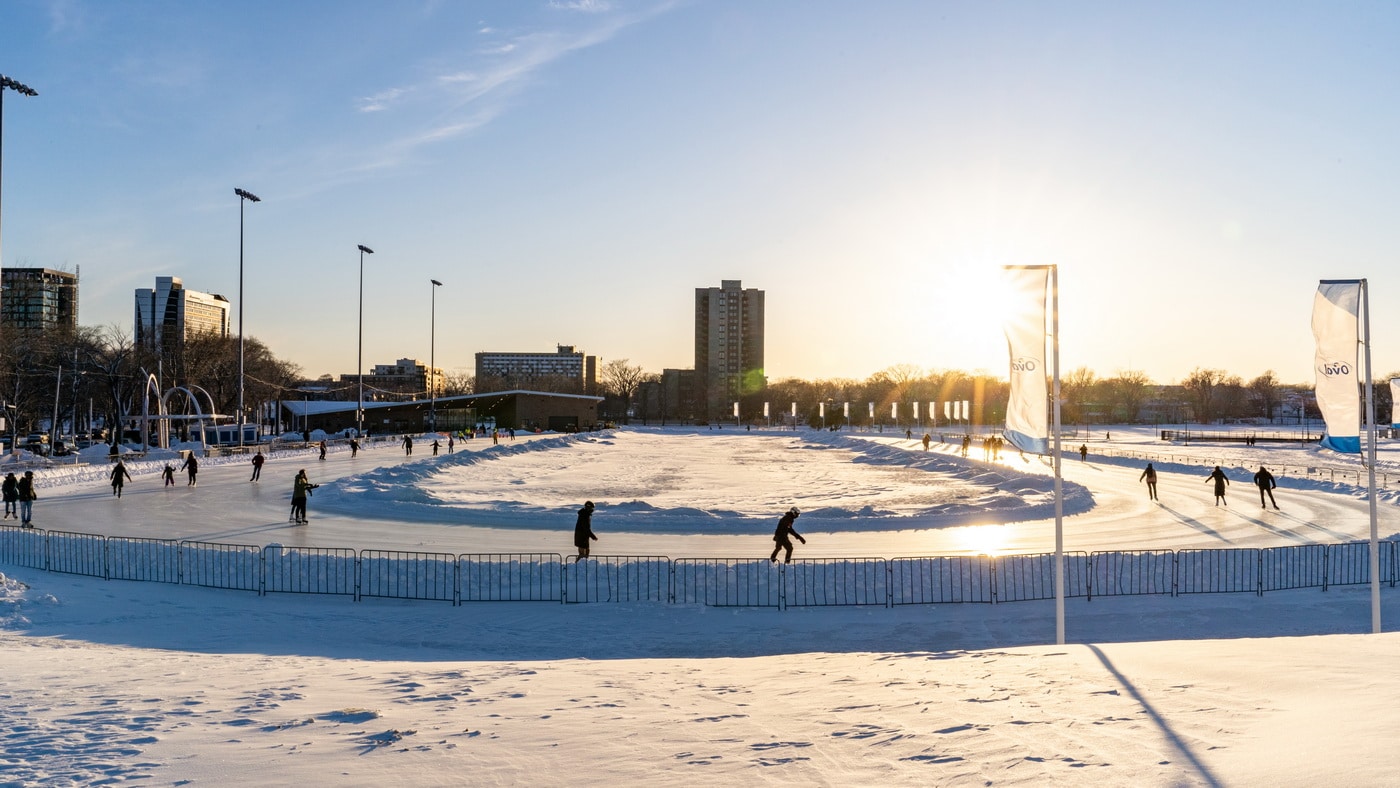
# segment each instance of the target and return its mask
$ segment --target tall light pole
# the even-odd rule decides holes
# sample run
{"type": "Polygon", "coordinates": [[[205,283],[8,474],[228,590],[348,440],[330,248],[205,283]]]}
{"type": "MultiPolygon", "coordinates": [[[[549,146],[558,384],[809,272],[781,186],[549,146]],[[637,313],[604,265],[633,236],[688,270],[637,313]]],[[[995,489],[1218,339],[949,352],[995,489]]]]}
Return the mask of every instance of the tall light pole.
{"type": "MultiPolygon", "coordinates": [[[[28,86],[0,74],[0,165],[3,161],[3,98],[6,90],[13,90],[22,95],[31,97],[38,96],[37,92],[28,86]]],[[[4,257],[0,256],[1,265],[4,257]]]]}
{"type": "Polygon", "coordinates": [[[363,270],[365,254],[374,254],[373,250],[362,244],[357,246],[360,253],[359,282],[359,322],[357,361],[358,389],[358,404],[356,418],[357,437],[363,434],[363,408],[364,396],[362,355],[363,341],[363,270]]]}
{"type": "Polygon", "coordinates": [[[239,354],[239,382],[237,408],[238,412],[236,423],[238,432],[238,445],[241,449],[244,445],[244,431],[245,407],[244,402],[245,380],[244,331],[244,206],[246,202],[260,202],[260,198],[241,188],[235,188],[235,193],[240,199],[240,233],[238,314],[239,328],[238,350],[239,354]]]}
{"type": "Polygon", "coordinates": [[[429,378],[430,403],[429,424],[430,431],[436,431],[435,408],[436,377],[435,358],[435,300],[436,290],[443,283],[435,279],[431,279],[432,289],[430,317],[430,363],[428,372],[429,378]]]}

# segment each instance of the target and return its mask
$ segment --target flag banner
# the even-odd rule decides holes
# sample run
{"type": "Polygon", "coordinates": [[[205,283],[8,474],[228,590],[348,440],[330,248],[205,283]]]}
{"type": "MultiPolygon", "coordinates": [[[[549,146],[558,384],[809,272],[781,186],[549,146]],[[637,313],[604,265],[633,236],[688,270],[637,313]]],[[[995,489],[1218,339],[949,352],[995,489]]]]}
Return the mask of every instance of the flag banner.
{"type": "Polygon", "coordinates": [[[912,404],[912,419],[918,422],[919,418],[919,404],[916,400],[912,404]]]}
{"type": "Polygon", "coordinates": [[[898,406],[897,403],[891,403],[891,420],[897,421],[898,416],[897,415],[898,406]]]}
{"type": "Polygon", "coordinates": [[[953,417],[952,418],[951,411],[951,401],[943,401],[944,408],[943,408],[945,420],[951,421],[953,417]]]}
{"type": "Polygon", "coordinates": [[[1006,272],[1010,285],[1010,303],[1004,328],[1008,342],[1010,363],[1009,392],[1005,433],[1008,441],[1021,451],[1045,455],[1048,451],[1049,430],[1047,410],[1048,397],[1046,373],[1046,306],[1049,269],[1007,267],[1006,272]]]}
{"type": "Polygon", "coordinates": [[[740,415],[740,404],[737,402],[733,402],[733,416],[737,419],[740,415]]]}
{"type": "Polygon", "coordinates": [[[874,403],[869,401],[868,406],[868,418],[873,421],[875,416],[874,403]]]}
{"type": "Polygon", "coordinates": [[[797,413],[797,403],[792,401],[791,406],[791,416],[796,419],[797,413]]]}
{"type": "Polygon", "coordinates": [[[819,417],[824,419],[826,415],[825,412],[825,402],[819,402],[819,417]]]}
{"type": "Polygon", "coordinates": [[[1391,425],[1393,429],[1400,429],[1400,378],[1391,378],[1390,384],[1392,411],[1391,425]]]}
{"type": "Polygon", "coordinates": [[[843,403],[843,418],[849,420],[850,416],[850,405],[849,401],[843,403]]]}
{"type": "Polygon", "coordinates": [[[931,401],[927,403],[927,410],[929,417],[933,423],[933,426],[937,426],[937,419],[936,402],[931,401]]]}
{"type": "Polygon", "coordinates": [[[770,402],[764,402],[763,407],[763,417],[766,419],[770,417],[770,402]]]}
{"type": "Polygon", "coordinates": [[[1361,282],[1354,281],[1322,281],[1315,296],[1312,318],[1312,328],[1316,343],[1315,366],[1315,391],[1318,406],[1327,425],[1320,445],[1338,452],[1360,453],[1360,425],[1361,419],[1358,368],[1358,324],[1361,282]]]}

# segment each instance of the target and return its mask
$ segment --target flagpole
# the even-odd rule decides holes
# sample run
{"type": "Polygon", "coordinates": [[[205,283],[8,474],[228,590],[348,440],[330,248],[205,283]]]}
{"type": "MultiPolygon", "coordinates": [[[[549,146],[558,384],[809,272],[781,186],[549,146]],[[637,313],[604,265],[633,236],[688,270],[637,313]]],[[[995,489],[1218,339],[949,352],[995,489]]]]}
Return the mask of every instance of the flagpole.
{"type": "Polygon", "coordinates": [[[1360,279],[1361,308],[1363,313],[1363,333],[1365,396],[1365,415],[1367,431],[1367,446],[1368,492],[1370,527],[1369,566],[1371,581],[1371,609],[1372,633],[1381,633],[1380,578],[1379,550],[1375,468],[1376,462],[1376,438],[1373,383],[1372,377],[1369,318],[1369,295],[1367,279],[1360,279]]]}
{"type": "Polygon", "coordinates": [[[1055,561],[1056,621],[1057,644],[1062,645],[1066,643],[1065,628],[1065,584],[1066,579],[1063,538],[1063,502],[1061,464],[1061,424],[1058,313],[1058,286],[1057,265],[1050,265],[1052,340],[1052,370],[1053,374],[1052,403],[1053,420],[1052,425],[1053,444],[1052,448],[1054,479],[1056,556],[1055,561]]]}

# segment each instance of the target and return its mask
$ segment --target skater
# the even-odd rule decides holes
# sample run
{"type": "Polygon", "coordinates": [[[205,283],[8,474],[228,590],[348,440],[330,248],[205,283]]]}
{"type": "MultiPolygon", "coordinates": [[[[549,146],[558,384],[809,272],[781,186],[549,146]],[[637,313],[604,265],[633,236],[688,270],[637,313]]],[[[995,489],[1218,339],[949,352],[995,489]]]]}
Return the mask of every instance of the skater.
{"type": "Polygon", "coordinates": [[[360,447],[356,438],[352,438],[349,444],[352,454],[352,460],[356,457],[360,447]]]}
{"type": "Polygon", "coordinates": [[[326,459],[327,447],[327,442],[323,439],[319,444],[319,460],[323,461],[326,459]]]}
{"type": "Polygon", "coordinates": [[[1149,462],[1140,477],[1139,481],[1145,481],[1147,485],[1150,500],[1157,501],[1157,475],[1152,463],[1149,462]]]}
{"type": "Polygon", "coordinates": [[[574,543],[578,550],[578,558],[585,558],[589,556],[590,550],[590,540],[596,541],[598,537],[591,531],[591,517],[595,507],[593,501],[586,501],[583,507],[579,510],[575,528],[574,543]]]}
{"type": "Polygon", "coordinates": [[[1271,490],[1277,487],[1276,481],[1274,477],[1265,467],[1261,466],[1259,470],[1254,476],[1254,482],[1258,487],[1260,492],[1261,508],[1267,508],[1264,502],[1266,493],[1269,501],[1277,511],[1278,508],[1271,490]]]}
{"type": "Polygon", "coordinates": [[[111,474],[111,484],[114,496],[121,498],[123,488],[125,480],[130,480],[131,478],[123,462],[119,459],[111,474]]]}
{"type": "Polygon", "coordinates": [[[405,435],[402,444],[405,450],[406,456],[412,456],[413,442],[411,436],[405,435]]]}
{"type": "Polygon", "coordinates": [[[770,563],[775,563],[779,552],[785,549],[784,563],[790,563],[793,550],[793,545],[789,537],[795,537],[805,545],[805,538],[795,531],[793,524],[801,512],[794,505],[779,521],[773,538],[776,544],[775,548],[770,557],[770,563]]]}
{"type": "Polygon", "coordinates": [[[18,509],[17,505],[18,497],[18,480],[14,473],[10,471],[4,479],[3,484],[4,515],[3,519],[9,519],[12,517],[18,517],[18,509]]]}
{"type": "Polygon", "coordinates": [[[1079,453],[1081,457],[1081,463],[1087,459],[1087,454],[1088,450],[1086,444],[1082,444],[1079,448],[1079,453]]]}
{"type": "Polygon", "coordinates": [[[1218,465],[1217,465],[1205,481],[1209,482],[1214,481],[1214,493],[1217,507],[1223,503],[1228,507],[1228,503],[1225,499],[1225,490],[1230,481],[1218,465]]]}
{"type": "Polygon", "coordinates": [[[175,484],[174,480],[175,468],[167,462],[162,471],[162,476],[164,480],[164,487],[172,486],[175,484]]]}
{"type": "Polygon", "coordinates": [[[307,499],[311,492],[320,485],[310,483],[305,469],[300,469],[294,479],[294,484],[291,502],[291,515],[289,519],[297,524],[307,524],[307,499]]]}
{"type": "Polygon", "coordinates": [[[439,445],[440,445],[438,440],[434,440],[431,445],[432,452],[432,456],[438,456],[439,450],[439,445]]]}
{"type": "Polygon", "coordinates": [[[928,451],[931,441],[931,437],[929,433],[925,433],[922,438],[923,451],[928,451]]]}
{"type": "Polygon", "coordinates": [[[453,437],[450,433],[448,437],[447,450],[449,454],[453,454],[455,442],[453,437]]]}
{"type": "Polygon", "coordinates": [[[33,471],[25,471],[23,477],[17,481],[17,497],[19,505],[19,515],[22,521],[22,527],[32,528],[31,519],[33,501],[37,499],[37,494],[34,488],[33,471]]]}
{"type": "Polygon", "coordinates": [[[181,467],[181,470],[186,470],[188,474],[188,479],[187,486],[196,486],[197,482],[198,464],[198,459],[192,451],[187,457],[181,467]]]}
{"type": "Polygon", "coordinates": [[[260,480],[261,471],[266,459],[259,449],[252,459],[253,472],[249,482],[255,482],[260,480]]]}

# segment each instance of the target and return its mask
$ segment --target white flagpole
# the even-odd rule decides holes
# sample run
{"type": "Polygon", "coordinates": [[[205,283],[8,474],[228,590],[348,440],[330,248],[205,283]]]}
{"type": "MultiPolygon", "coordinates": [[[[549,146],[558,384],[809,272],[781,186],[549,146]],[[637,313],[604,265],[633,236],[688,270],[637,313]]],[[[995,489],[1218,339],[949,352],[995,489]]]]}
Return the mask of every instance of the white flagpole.
{"type": "Polygon", "coordinates": [[[1058,309],[1058,286],[1057,265],[1049,266],[1051,287],[1052,355],[1052,369],[1053,375],[1052,398],[1053,408],[1052,433],[1053,439],[1052,450],[1054,474],[1055,526],[1056,555],[1055,560],[1056,623],[1057,644],[1062,645],[1066,643],[1065,628],[1065,590],[1066,581],[1063,532],[1063,504],[1061,462],[1061,426],[1058,309]]]}
{"type": "Polygon", "coordinates": [[[1376,462],[1376,438],[1369,324],[1369,299],[1367,279],[1360,279],[1361,306],[1363,313],[1363,336],[1365,388],[1365,414],[1367,433],[1367,456],[1370,533],[1369,569],[1371,577],[1371,605],[1372,633],[1381,633],[1380,578],[1375,466],[1376,462]]]}

